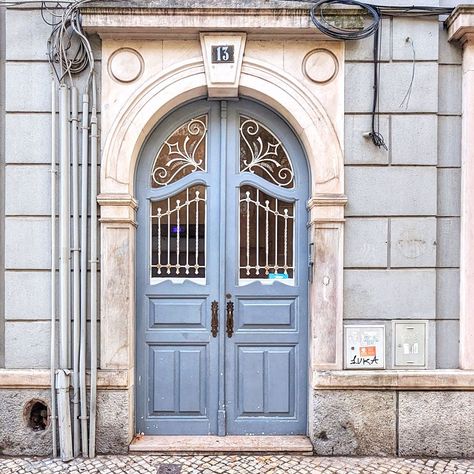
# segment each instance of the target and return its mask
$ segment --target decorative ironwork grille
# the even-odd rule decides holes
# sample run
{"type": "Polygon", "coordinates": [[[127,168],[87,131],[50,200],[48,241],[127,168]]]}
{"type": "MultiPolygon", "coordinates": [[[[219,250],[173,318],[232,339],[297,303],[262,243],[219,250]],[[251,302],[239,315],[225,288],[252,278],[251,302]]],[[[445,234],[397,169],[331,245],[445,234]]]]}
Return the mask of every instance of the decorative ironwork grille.
{"type": "Polygon", "coordinates": [[[264,126],[258,122],[245,116],[240,116],[240,171],[254,174],[272,183],[285,188],[294,188],[294,172],[286,151],[281,142],[273,133],[264,126]]]}
{"type": "Polygon", "coordinates": [[[151,202],[151,234],[150,238],[151,244],[151,277],[170,277],[201,278],[205,277],[206,258],[205,253],[206,215],[206,189],[204,185],[195,185],[189,187],[173,196],[159,201],[151,202]]]}
{"type": "Polygon", "coordinates": [[[240,278],[293,278],[294,272],[293,256],[294,214],[294,203],[285,202],[269,195],[260,190],[249,185],[240,187],[240,278]]]}
{"type": "Polygon", "coordinates": [[[203,115],[187,122],[174,131],[166,140],[161,147],[155,159],[151,174],[152,180],[151,184],[153,188],[161,187],[173,183],[195,171],[206,171],[206,161],[207,115],[203,115]]]}

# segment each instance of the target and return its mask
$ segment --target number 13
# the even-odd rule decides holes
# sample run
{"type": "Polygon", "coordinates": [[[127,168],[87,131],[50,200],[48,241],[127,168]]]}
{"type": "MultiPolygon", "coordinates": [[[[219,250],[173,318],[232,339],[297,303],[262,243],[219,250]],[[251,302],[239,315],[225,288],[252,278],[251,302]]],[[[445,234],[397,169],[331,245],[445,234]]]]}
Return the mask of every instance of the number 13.
{"type": "Polygon", "coordinates": [[[221,61],[224,62],[229,60],[230,58],[228,50],[230,48],[227,46],[222,46],[218,47],[216,52],[217,56],[217,61],[221,61]]]}

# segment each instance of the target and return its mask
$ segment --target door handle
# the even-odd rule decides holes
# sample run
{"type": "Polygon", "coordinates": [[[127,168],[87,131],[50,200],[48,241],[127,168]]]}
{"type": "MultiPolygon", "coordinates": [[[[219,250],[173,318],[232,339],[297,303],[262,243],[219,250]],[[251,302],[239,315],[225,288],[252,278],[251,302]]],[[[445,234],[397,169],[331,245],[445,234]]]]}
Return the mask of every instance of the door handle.
{"type": "Polygon", "coordinates": [[[226,329],[227,335],[230,339],[231,338],[233,334],[234,318],[234,303],[229,301],[226,306],[226,329]]]}
{"type": "Polygon", "coordinates": [[[213,337],[217,337],[218,331],[218,301],[214,300],[216,301],[212,301],[211,306],[211,333],[213,337]]]}

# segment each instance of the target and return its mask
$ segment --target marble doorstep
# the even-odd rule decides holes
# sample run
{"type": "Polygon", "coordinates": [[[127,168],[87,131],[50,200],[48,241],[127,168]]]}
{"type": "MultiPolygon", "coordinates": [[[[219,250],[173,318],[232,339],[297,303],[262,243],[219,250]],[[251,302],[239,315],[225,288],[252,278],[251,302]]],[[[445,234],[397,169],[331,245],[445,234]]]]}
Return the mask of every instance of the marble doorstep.
{"type": "Polygon", "coordinates": [[[313,447],[309,439],[305,436],[190,436],[142,436],[134,439],[129,448],[129,452],[137,452],[148,453],[152,452],[161,453],[268,453],[284,453],[307,454],[311,455],[313,451],[313,447]]]}

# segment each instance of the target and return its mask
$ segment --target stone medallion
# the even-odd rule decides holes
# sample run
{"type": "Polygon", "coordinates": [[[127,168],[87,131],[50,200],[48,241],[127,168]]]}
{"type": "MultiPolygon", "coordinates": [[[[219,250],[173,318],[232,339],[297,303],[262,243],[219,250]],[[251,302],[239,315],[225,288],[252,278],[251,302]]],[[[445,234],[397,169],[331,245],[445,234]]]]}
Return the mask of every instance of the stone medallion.
{"type": "Polygon", "coordinates": [[[136,50],[129,48],[121,48],[114,52],[109,59],[108,68],[109,75],[118,82],[127,83],[133,82],[141,76],[144,66],[144,62],[142,57],[136,50]]]}
{"type": "Polygon", "coordinates": [[[338,73],[338,63],[337,59],[333,53],[326,49],[316,49],[309,52],[303,60],[303,72],[307,78],[316,83],[324,84],[331,81],[338,73]]]}

